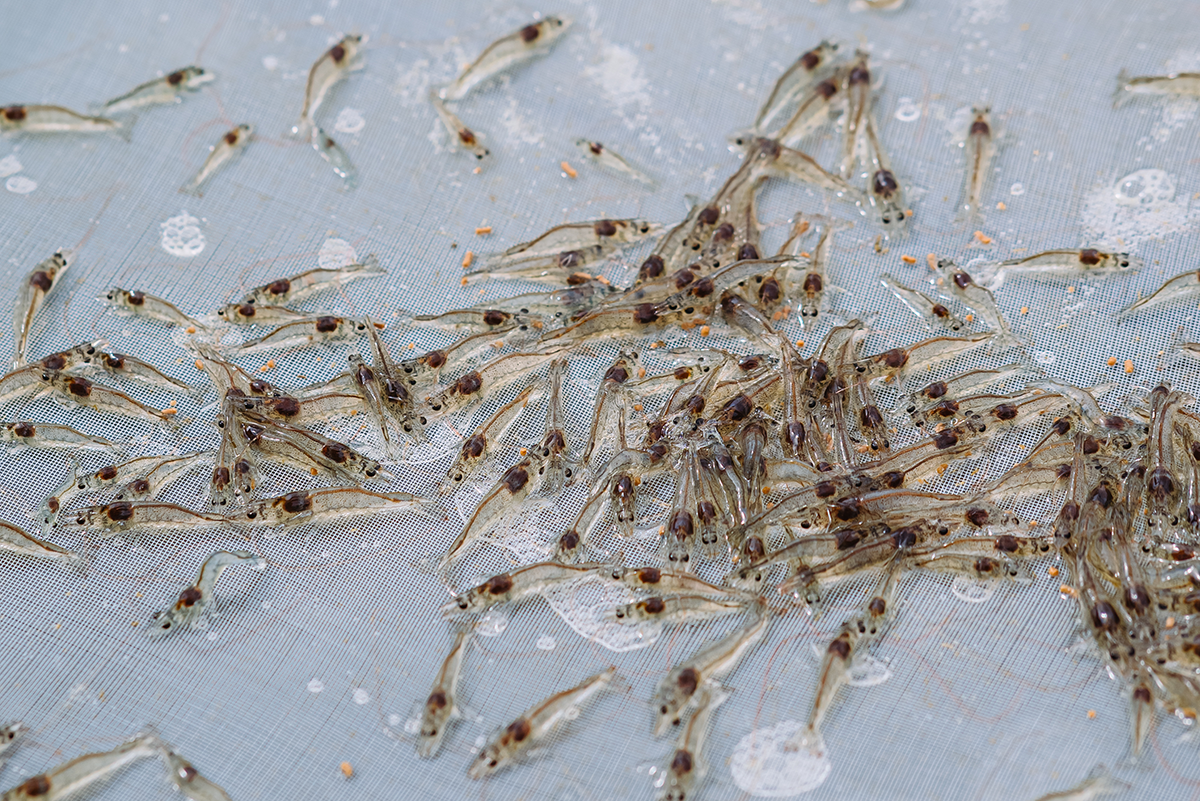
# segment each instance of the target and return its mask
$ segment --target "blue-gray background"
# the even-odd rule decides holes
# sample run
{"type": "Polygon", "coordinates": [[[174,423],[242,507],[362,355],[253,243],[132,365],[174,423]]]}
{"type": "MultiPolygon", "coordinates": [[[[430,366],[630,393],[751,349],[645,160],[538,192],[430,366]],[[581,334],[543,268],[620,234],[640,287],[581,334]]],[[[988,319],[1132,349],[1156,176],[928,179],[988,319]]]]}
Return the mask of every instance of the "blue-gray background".
{"type": "MultiPolygon", "coordinates": [[[[1196,102],[1136,102],[1114,112],[1110,102],[1119,69],[1142,75],[1200,67],[1196,2],[1043,3],[1032,0],[912,0],[898,13],[855,12],[843,2],[563,2],[559,8],[504,3],[228,2],[28,3],[1,1],[0,102],[88,106],[193,60],[219,77],[185,104],[141,112],[129,143],[111,135],[0,140],[0,159],[14,153],[33,192],[0,191],[1,307],[12,302],[19,279],[58,246],[79,246],[78,262],[43,313],[31,355],[100,335],[186,379],[197,374],[163,329],[105,313],[94,298],[113,282],[159,294],[194,312],[209,311],[250,285],[311,267],[329,237],[377,254],[390,275],[318,304],[393,320],[395,311],[447,309],[478,298],[479,287],[458,287],[463,251],[499,250],[565,220],[638,215],[668,223],[682,215],[686,194],[707,195],[737,166],[724,136],[749,122],[781,69],[823,37],[872,49],[884,136],[916,212],[912,237],[877,256],[870,222],[802,187],[784,184],[767,189],[760,211],[774,245],[793,211],[834,214],[857,224],[839,239],[830,271],[834,309],[878,315],[876,346],[912,342],[924,331],[877,283],[884,270],[924,283],[927,252],[970,261],[1092,241],[1117,227],[1148,265],[1142,273],[1105,282],[1006,283],[1001,306],[1048,374],[1084,385],[1117,382],[1104,401],[1112,409],[1164,376],[1196,392],[1195,370],[1171,357],[1172,340],[1200,338],[1189,303],[1114,326],[1113,310],[1196,263],[1194,199],[1199,191],[1196,102]],[[494,153],[483,169],[449,146],[424,96],[495,38],[540,13],[566,13],[576,25],[550,56],[483,87],[458,106],[494,153]],[[360,112],[361,131],[336,134],[360,170],[360,188],[346,193],[323,160],[281,136],[299,114],[308,66],[344,30],[368,34],[366,68],[334,91],[318,119],[330,130],[343,108],[360,112]],[[966,105],[990,103],[1002,141],[981,224],[954,223],[963,159],[950,130],[966,105]],[[254,123],[261,137],[197,199],[177,193],[227,126],[254,123]],[[1135,220],[1109,201],[1116,179],[1142,169],[1165,170],[1177,189],[1135,220]],[[587,167],[571,145],[579,135],[602,141],[648,169],[660,182],[655,192],[587,167]],[[161,223],[185,210],[197,218],[207,245],[197,257],[179,258],[160,248],[161,223]],[[969,249],[977,226],[995,241],[969,249]],[[580,173],[571,181],[557,165],[566,158],[580,173]],[[1133,360],[1132,375],[1104,362],[1133,360]]],[[[453,537],[453,525],[390,519],[345,526],[263,546],[267,570],[230,572],[212,629],[148,643],[141,622],[190,579],[207,553],[239,542],[186,533],[98,548],[86,579],[25,560],[0,556],[0,717],[20,717],[36,729],[0,778],[5,786],[82,752],[107,748],[149,722],[236,799],[460,797],[586,799],[651,797],[647,768],[671,747],[649,737],[648,695],[666,668],[720,626],[666,636],[656,647],[615,655],[577,636],[541,603],[515,611],[505,633],[472,646],[462,686],[471,710],[434,761],[419,762],[403,730],[451,641],[435,609],[447,596],[424,564],[453,537]],[[543,758],[480,786],[464,776],[476,739],[538,699],[614,662],[627,683],[578,720],[543,758]]],[[[900,621],[877,653],[894,675],[879,687],[845,689],[826,727],[834,772],[812,798],[1029,798],[1076,783],[1097,761],[1117,766],[1138,799],[1193,798],[1200,790],[1200,763],[1180,724],[1162,717],[1141,762],[1129,767],[1126,702],[1087,649],[1073,649],[1073,610],[1042,567],[1032,588],[1003,587],[983,605],[955,600],[944,577],[909,578],[900,621]]],[[[736,797],[727,762],[736,742],[753,729],[804,716],[816,674],[810,645],[823,641],[855,597],[847,594],[818,625],[792,613],[729,682],[736,692],[715,719],[706,798],[736,797]]],[[[22,524],[69,470],[61,455],[0,455],[0,517],[22,524]]],[[[63,421],[115,439],[149,438],[137,452],[214,444],[209,425],[194,422],[179,443],[139,425],[61,410],[46,400],[6,407],[3,416],[63,421]]],[[[276,355],[278,383],[333,376],[348,352],[346,346],[276,355]]],[[[168,798],[158,767],[140,765],[112,783],[102,798],[168,798]]],[[[572,364],[570,419],[577,441],[603,353],[572,364]]],[[[398,485],[426,491],[445,460],[399,468],[398,485]]],[[[386,334],[394,350],[435,341],[395,327],[386,334]]],[[[171,496],[184,502],[204,491],[197,475],[171,496]]],[[[837,142],[832,132],[816,148],[828,162],[837,142]]],[[[510,563],[498,554],[479,573],[510,563]]],[[[492,298],[513,288],[482,284],[492,298]]]]}

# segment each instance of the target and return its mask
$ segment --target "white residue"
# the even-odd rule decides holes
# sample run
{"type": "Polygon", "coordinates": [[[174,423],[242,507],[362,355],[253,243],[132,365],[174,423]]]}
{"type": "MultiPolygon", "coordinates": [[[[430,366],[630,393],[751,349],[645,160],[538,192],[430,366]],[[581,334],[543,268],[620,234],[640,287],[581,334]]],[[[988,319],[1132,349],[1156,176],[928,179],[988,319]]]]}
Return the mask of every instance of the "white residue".
{"type": "Polygon", "coordinates": [[[517,98],[511,97],[508,105],[501,114],[500,121],[507,134],[514,140],[529,144],[541,144],[545,138],[537,126],[519,114],[519,104],[517,98]]]}
{"type": "Polygon", "coordinates": [[[915,122],[921,117],[921,105],[909,97],[899,97],[897,108],[894,114],[896,120],[903,122],[915,122]]]}
{"type": "Polygon", "coordinates": [[[358,257],[354,247],[344,240],[337,238],[329,238],[323,243],[318,254],[318,264],[321,269],[336,269],[357,263],[358,257]]]}
{"type": "Polygon", "coordinates": [[[179,257],[191,257],[200,253],[205,248],[205,238],[199,227],[200,221],[183,210],[178,216],[172,217],[160,224],[162,230],[161,245],[166,252],[179,257]]]}
{"type": "Polygon", "coordinates": [[[5,186],[8,191],[17,194],[27,194],[33,192],[38,186],[37,182],[23,175],[13,175],[6,180],[5,186]]]}
{"type": "MultiPolygon", "coordinates": [[[[421,726],[421,719],[416,717],[411,717],[405,721],[404,727],[404,731],[412,736],[420,732],[421,726]]],[[[400,716],[393,715],[392,717],[398,718],[400,716]]]]}
{"type": "Polygon", "coordinates": [[[354,134],[362,130],[365,126],[365,120],[362,114],[359,110],[347,107],[342,109],[339,113],[334,125],[334,130],[341,133],[354,134]]]}
{"type": "Polygon", "coordinates": [[[649,85],[634,51],[626,47],[606,42],[600,49],[600,62],[585,68],[584,75],[599,87],[606,100],[617,108],[627,126],[633,128],[645,121],[650,106],[649,85]]]}
{"type": "Polygon", "coordinates": [[[306,686],[308,691],[315,694],[322,692],[325,688],[323,681],[318,678],[312,678],[306,686]]]}
{"type": "Polygon", "coordinates": [[[885,683],[893,674],[886,663],[868,654],[863,654],[853,661],[847,674],[846,681],[847,685],[855,687],[868,687],[875,686],[885,683]]]}
{"type": "MultiPolygon", "coordinates": [[[[1137,143],[1144,146],[1152,140],[1159,142],[1165,142],[1173,132],[1188,125],[1195,119],[1200,108],[1200,101],[1196,97],[1177,97],[1156,98],[1160,109],[1160,116],[1149,137],[1144,138],[1137,143]]],[[[1178,50],[1165,64],[1165,73],[1189,73],[1200,71],[1200,50],[1178,50]]]]}
{"type": "Polygon", "coordinates": [[[578,634],[612,651],[621,652],[634,650],[652,645],[661,633],[662,625],[656,622],[633,625],[621,624],[611,617],[611,612],[619,605],[628,603],[637,597],[628,588],[592,574],[553,585],[543,593],[553,610],[578,634]]]}
{"type": "Polygon", "coordinates": [[[536,648],[543,650],[553,650],[556,646],[556,641],[552,636],[546,635],[541,635],[536,642],[536,648]]]}
{"type": "Polygon", "coordinates": [[[476,634],[483,637],[497,637],[505,631],[509,623],[509,619],[505,613],[497,609],[493,609],[484,615],[478,622],[475,629],[476,634]]]}
{"type": "Polygon", "coordinates": [[[967,603],[984,603],[993,597],[995,590],[996,580],[981,580],[963,576],[956,576],[951,585],[951,592],[958,599],[967,603]]]}
{"type": "Polygon", "coordinates": [[[991,23],[1005,18],[1008,7],[1008,0],[963,0],[960,9],[960,19],[968,25],[973,26],[991,23]]]}
{"type": "Polygon", "coordinates": [[[270,55],[262,57],[262,66],[269,71],[275,71],[279,66],[279,60],[276,56],[270,55]]]}
{"type": "Polygon", "coordinates": [[[358,705],[364,705],[370,702],[370,695],[366,690],[360,687],[355,689],[352,694],[352,700],[358,705]]]}
{"type": "Polygon", "coordinates": [[[785,720],[773,726],[754,730],[742,738],[734,748],[729,763],[734,782],[740,789],[754,797],[789,797],[813,790],[822,784],[831,773],[832,766],[826,752],[816,756],[804,747],[792,752],[785,750],[784,744],[803,728],[803,724],[795,720],[785,720]]]}
{"type": "Polygon", "coordinates": [[[1011,185],[1010,190],[1010,195],[1015,196],[1019,196],[1024,194],[1025,188],[1022,183],[1016,182],[1011,185]]]}
{"type": "Polygon", "coordinates": [[[1142,169],[1118,179],[1112,184],[1095,187],[1084,199],[1082,219],[1085,230],[1083,239],[1100,247],[1134,251],[1142,241],[1160,238],[1182,230],[1197,219],[1197,215],[1189,209],[1186,192],[1183,198],[1175,200],[1176,186],[1174,177],[1160,169],[1142,169]]]}
{"type": "Polygon", "coordinates": [[[321,15],[317,14],[313,14],[309,19],[309,24],[315,27],[325,25],[325,18],[321,15]]]}
{"type": "Polygon", "coordinates": [[[17,157],[15,153],[12,153],[0,160],[0,178],[4,178],[13,175],[22,171],[23,166],[17,157]]]}

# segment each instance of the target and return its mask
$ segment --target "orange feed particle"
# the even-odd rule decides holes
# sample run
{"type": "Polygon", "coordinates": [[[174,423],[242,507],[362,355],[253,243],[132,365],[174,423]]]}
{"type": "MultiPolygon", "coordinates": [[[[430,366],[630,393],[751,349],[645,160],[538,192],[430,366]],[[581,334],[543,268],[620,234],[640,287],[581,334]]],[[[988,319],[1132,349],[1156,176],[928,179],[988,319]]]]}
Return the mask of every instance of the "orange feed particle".
{"type": "Polygon", "coordinates": [[[483,226],[475,228],[475,235],[486,235],[492,233],[492,226],[483,226]]]}
{"type": "Polygon", "coordinates": [[[907,264],[917,264],[917,258],[907,255],[902,255],[901,258],[902,261],[907,264]]]}
{"type": "Polygon", "coordinates": [[[563,171],[567,176],[573,179],[577,177],[578,173],[568,162],[564,160],[560,164],[563,171]]]}
{"type": "Polygon", "coordinates": [[[1108,366],[1115,366],[1118,361],[1116,357],[1109,357],[1106,362],[1108,366]]]}
{"type": "Polygon", "coordinates": [[[461,265],[465,269],[470,267],[474,259],[474,255],[473,251],[467,251],[462,260],[461,265]]]}
{"type": "Polygon", "coordinates": [[[1123,369],[1126,374],[1132,374],[1134,371],[1134,364],[1132,360],[1127,359],[1124,363],[1123,369]]]}

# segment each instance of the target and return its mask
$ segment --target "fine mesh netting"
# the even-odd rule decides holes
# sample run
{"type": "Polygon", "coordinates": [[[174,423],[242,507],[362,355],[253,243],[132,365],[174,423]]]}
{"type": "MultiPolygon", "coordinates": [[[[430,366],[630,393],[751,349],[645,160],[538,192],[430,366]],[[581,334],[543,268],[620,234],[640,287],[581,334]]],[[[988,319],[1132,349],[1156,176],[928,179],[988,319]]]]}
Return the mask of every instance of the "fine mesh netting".
{"type": "MultiPolygon", "coordinates": [[[[1029,0],[911,0],[896,14],[855,10],[843,2],[564,2],[561,8],[486,3],[232,2],[1,3],[0,102],[87,107],[188,62],[204,64],[218,79],[179,105],[140,111],[129,143],[114,135],[30,137],[0,141],[0,241],[7,264],[0,305],[10,306],[26,273],[60,246],[78,248],[77,261],[43,310],[29,345],[31,358],[99,337],[185,381],[206,384],[176,331],[108,311],[95,299],[113,284],[157,294],[190,313],[207,314],[261,283],[347,256],[376,255],[388,274],[303,303],[303,309],[373,315],[397,359],[454,341],[454,334],[404,325],[405,314],[442,311],[545,287],[508,280],[460,285],[464,254],[498,251],[565,221],[631,216],[672,224],[739,166],[724,137],[749,123],[781,70],[824,37],[871,50],[882,136],[915,214],[907,237],[876,253],[876,227],[852,205],[795,182],[771,181],[759,197],[765,252],[775,252],[796,212],[845,220],[830,257],[827,311],[807,330],[794,315],[778,325],[810,355],[830,327],[855,315],[871,321],[868,354],[934,335],[878,282],[884,272],[933,295],[930,252],[965,265],[1085,244],[1130,251],[1146,260],[1141,272],[1102,279],[1007,278],[996,299],[1037,370],[1083,387],[1103,385],[1103,408],[1124,412],[1160,380],[1200,393],[1193,363],[1176,356],[1174,342],[1200,339],[1193,299],[1116,322],[1114,312],[1195,264],[1199,100],[1140,100],[1112,109],[1117,73],[1153,75],[1199,67],[1194,3],[1040,3],[1029,0]],[[575,25],[549,55],[491,81],[456,106],[493,154],[483,165],[452,148],[426,97],[495,38],[529,22],[535,12],[567,14],[575,25]],[[366,33],[366,67],[334,90],[318,117],[359,167],[359,187],[350,192],[311,148],[282,136],[299,116],[309,66],[344,30],[366,33]],[[960,142],[973,104],[991,105],[999,146],[978,224],[954,221],[964,162],[960,142]],[[256,125],[256,140],[197,197],[178,193],[225,130],[242,121],[256,125]],[[572,145],[579,136],[601,141],[654,176],[655,189],[594,168],[572,145]]],[[[651,738],[649,697],[665,671],[737,621],[645,631],[639,641],[604,636],[594,611],[607,589],[572,585],[548,599],[490,613],[470,646],[459,690],[467,707],[434,761],[417,759],[411,726],[453,639],[437,608],[449,598],[433,567],[496,476],[542,436],[547,400],[532,399],[487,471],[442,503],[444,515],[387,514],[256,541],[266,566],[228,570],[206,627],[151,642],[145,622],[189,584],[210,552],[248,546],[238,535],[209,530],[88,541],[64,531],[49,538],[90,555],[86,576],[0,553],[0,719],[21,719],[33,729],[0,776],[6,788],[81,753],[109,749],[148,723],[234,798],[647,798],[673,740],[651,738]],[[478,785],[465,775],[483,737],[544,697],[612,665],[621,678],[531,760],[478,785]]],[[[899,618],[826,719],[829,768],[753,760],[807,717],[821,648],[878,578],[874,573],[836,586],[817,622],[795,608],[732,675],[706,748],[708,799],[808,791],[809,798],[1028,798],[1074,785],[1101,761],[1133,786],[1128,799],[1193,798],[1200,782],[1189,729],[1161,714],[1142,759],[1130,765],[1127,702],[1090,649],[1077,646],[1075,605],[1042,561],[1031,585],[985,587],[922,571],[902,579],[899,618]]],[[[2,418],[62,423],[127,445],[130,456],[216,447],[214,391],[191,398],[120,384],[133,398],[191,420],[176,433],[39,399],[7,403],[2,418]]],[[[535,497],[455,570],[459,585],[543,557],[588,494],[583,480],[556,498],[535,497]]],[[[431,427],[429,442],[404,446],[386,488],[432,495],[467,432],[519,393],[518,384],[431,427]]],[[[30,450],[0,454],[0,518],[35,531],[31,515],[72,474],[71,454],[30,450]]],[[[238,362],[283,387],[333,378],[366,341],[255,354],[238,362]]],[[[577,453],[586,437],[600,375],[626,343],[607,341],[571,354],[565,386],[567,435],[577,453]]],[[[955,492],[999,475],[1045,434],[1048,419],[949,469],[933,487],[955,492]]],[[[650,557],[672,499],[665,475],[642,492],[637,539],[597,538],[635,564],[650,557]]],[[[169,798],[174,792],[150,763],[136,765],[97,794],[98,798],[169,798]]],[[[337,419],[321,431],[380,456],[369,419],[337,419]]],[[[709,335],[674,330],[665,346],[753,348],[715,324],[709,335]]],[[[198,467],[161,496],[199,509],[207,495],[209,470],[198,467]]],[[[294,470],[264,466],[263,497],[324,483],[294,470]]],[[[930,378],[1008,362],[981,349],[929,372],[930,378]]],[[[609,280],[625,285],[651,246],[643,243],[603,269],[609,280]]],[[[834,163],[841,140],[831,127],[804,146],[824,165],[834,163]]],[[[668,363],[644,343],[637,344],[650,374],[668,363]]],[[[1036,521],[1049,507],[1022,502],[1017,513],[1036,521]]],[[[82,471],[105,463],[103,454],[78,454],[82,471]]],[[[714,563],[697,568],[710,581],[726,572],[714,563]]]]}

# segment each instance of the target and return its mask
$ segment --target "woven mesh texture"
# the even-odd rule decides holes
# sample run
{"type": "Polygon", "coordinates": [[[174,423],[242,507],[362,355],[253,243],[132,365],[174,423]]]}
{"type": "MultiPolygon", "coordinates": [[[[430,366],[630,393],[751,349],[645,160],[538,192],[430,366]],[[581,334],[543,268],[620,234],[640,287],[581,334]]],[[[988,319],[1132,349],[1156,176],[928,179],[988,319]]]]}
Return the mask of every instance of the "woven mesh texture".
{"type": "MultiPolygon", "coordinates": [[[[97,336],[186,380],[200,380],[190,357],[162,327],[108,313],[96,299],[112,283],[153,293],[201,314],[270,279],[315,267],[332,239],[377,256],[389,275],[310,301],[305,307],[371,315],[390,325],[383,336],[398,357],[451,339],[399,324],[401,312],[433,312],[539,288],[512,281],[459,286],[465,251],[495,252],[564,221],[621,216],[675,222],[688,195],[709,196],[739,164],[724,136],[748,123],[783,67],[823,37],[871,48],[883,137],[915,213],[910,237],[876,254],[874,226],[853,207],[791,182],[771,182],[760,197],[767,251],[779,245],[795,210],[854,223],[838,236],[829,269],[831,313],[807,331],[793,318],[782,327],[810,353],[839,315],[873,315],[872,352],[931,335],[877,280],[886,271],[932,294],[929,252],[967,264],[1089,243],[1132,250],[1147,261],[1142,272],[1100,280],[1006,280],[997,300],[1039,370],[1082,386],[1113,382],[1101,403],[1117,410],[1162,379],[1200,392],[1194,364],[1172,357],[1172,342],[1200,338],[1194,298],[1115,323],[1114,311],[1196,263],[1197,101],[1139,101],[1111,108],[1118,71],[1149,75],[1198,67],[1197,2],[1035,2],[1031,0],[912,0],[897,14],[855,11],[839,0],[818,3],[760,0],[564,3],[576,25],[550,55],[484,85],[457,106],[493,153],[477,175],[473,158],[452,150],[425,96],[499,35],[525,24],[539,8],[513,3],[225,2],[1,3],[0,101],[84,107],[193,60],[219,77],[180,105],[140,112],[129,143],[113,135],[38,137],[1,141],[0,190],[1,306],[12,304],[21,277],[58,247],[78,247],[78,262],[43,310],[29,350],[36,357],[97,336]],[[311,148],[282,137],[299,115],[309,65],[342,31],[367,33],[366,68],[335,89],[318,118],[357,163],[361,185],[350,193],[311,148]],[[955,223],[953,209],[962,185],[964,108],[990,103],[1000,142],[980,224],[955,223]],[[224,130],[241,121],[257,125],[257,140],[197,198],[177,193],[224,130]],[[581,135],[601,141],[654,174],[655,191],[585,164],[572,144],[581,135]],[[164,221],[192,215],[204,249],[185,258],[163,249],[164,221]]],[[[95,542],[87,576],[0,554],[0,718],[21,718],[35,729],[0,776],[6,787],[80,753],[110,748],[148,722],[235,799],[547,798],[561,801],[653,796],[651,771],[673,747],[651,737],[648,698],[665,670],[733,623],[667,630],[654,646],[617,654],[581,637],[542,601],[503,613],[470,647],[460,688],[468,708],[435,760],[419,761],[407,729],[452,640],[436,609],[448,597],[430,567],[488,483],[487,476],[446,503],[447,519],[386,515],[258,543],[268,567],[228,571],[209,628],[149,642],[144,621],[189,582],[208,553],[245,542],[216,532],[186,532],[95,542]],[[532,761],[477,785],[464,774],[481,738],[542,698],[612,664],[623,678],[532,761]]],[[[948,576],[915,573],[902,581],[900,618],[873,654],[892,674],[881,685],[844,688],[824,727],[832,769],[812,799],[1013,799],[1071,786],[1102,761],[1134,786],[1127,799],[1194,798],[1200,785],[1195,746],[1179,723],[1161,717],[1142,760],[1128,766],[1128,713],[1119,688],[1087,648],[1075,648],[1075,611],[1042,563],[1032,586],[1002,585],[982,604],[960,601],[948,576]]],[[[818,623],[798,611],[783,617],[734,675],[707,745],[706,798],[745,797],[730,771],[743,738],[807,716],[821,647],[876,577],[839,586],[818,623]]],[[[128,444],[133,455],[215,447],[212,394],[178,400],[180,435],[38,399],[7,405],[3,418],[60,422],[128,444]]],[[[529,561],[584,500],[582,481],[554,501],[534,502],[512,524],[518,548],[483,547],[459,569],[464,581],[529,561]]],[[[72,469],[61,453],[0,454],[0,518],[23,525],[72,469]]],[[[392,488],[429,494],[444,475],[462,432],[516,394],[515,386],[403,454],[392,488]]],[[[598,377],[618,348],[607,343],[572,357],[566,386],[568,434],[577,449],[585,437],[598,377]]],[[[357,343],[273,352],[272,382],[293,387],[335,376],[357,343]]],[[[98,793],[97,798],[154,799],[173,795],[156,765],[139,764],[98,793]]],[[[998,474],[1044,433],[1044,426],[1018,434],[990,460],[947,472],[945,487],[998,474]]],[[[546,403],[534,402],[519,420],[498,468],[540,437],[546,403]]],[[[311,478],[281,469],[264,477],[264,495],[315,484],[311,478]]],[[[207,492],[200,469],[164,497],[192,505],[207,492]]],[[[365,421],[338,421],[329,433],[374,447],[365,421]]],[[[746,348],[745,342],[692,332],[669,341],[746,348]]],[[[982,352],[938,369],[939,375],[1001,362],[982,352]]],[[[651,528],[666,515],[669,484],[643,510],[651,528]]],[[[605,274],[627,281],[643,250],[631,250],[605,274]]],[[[830,129],[810,149],[830,165],[839,143],[830,129]]],[[[132,396],[159,407],[172,396],[128,386],[132,396]]],[[[241,360],[247,370],[266,365],[266,354],[241,360]]]]}

